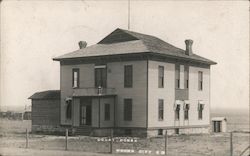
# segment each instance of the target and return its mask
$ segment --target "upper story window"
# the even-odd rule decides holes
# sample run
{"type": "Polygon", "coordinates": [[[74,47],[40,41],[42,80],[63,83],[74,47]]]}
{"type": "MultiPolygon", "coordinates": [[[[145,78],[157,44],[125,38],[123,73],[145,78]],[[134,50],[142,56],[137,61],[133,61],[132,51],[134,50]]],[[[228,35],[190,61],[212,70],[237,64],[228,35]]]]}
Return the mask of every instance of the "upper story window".
{"type": "Polygon", "coordinates": [[[164,86],[164,66],[159,66],[158,69],[158,86],[159,88],[163,88],[164,86]]]}
{"type": "Polygon", "coordinates": [[[164,100],[163,99],[159,99],[158,104],[158,120],[160,121],[164,120],[164,100]]]}
{"type": "Polygon", "coordinates": [[[133,86],[133,66],[131,65],[125,65],[124,68],[124,87],[127,88],[132,88],[133,86]]]}
{"type": "Polygon", "coordinates": [[[199,71],[198,74],[198,90],[203,90],[203,72],[199,71]]]}
{"type": "Polygon", "coordinates": [[[175,66],[175,88],[179,89],[180,87],[180,66],[181,65],[177,64],[175,66]]]}
{"type": "Polygon", "coordinates": [[[98,88],[96,87],[101,87],[106,88],[107,84],[107,72],[106,65],[96,65],[95,68],[95,87],[98,88]]]}
{"type": "Polygon", "coordinates": [[[79,68],[73,68],[72,71],[72,87],[75,88],[79,88],[79,75],[80,77],[79,72],[79,68]]]}
{"type": "Polygon", "coordinates": [[[189,87],[189,68],[186,64],[184,67],[184,85],[185,89],[188,89],[189,87]]]}
{"type": "Polygon", "coordinates": [[[110,104],[105,104],[105,108],[104,109],[105,113],[104,114],[104,118],[106,121],[110,120],[110,104]]]}
{"type": "Polygon", "coordinates": [[[132,121],[132,99],[124,99],[124,121],[132,121]]]}

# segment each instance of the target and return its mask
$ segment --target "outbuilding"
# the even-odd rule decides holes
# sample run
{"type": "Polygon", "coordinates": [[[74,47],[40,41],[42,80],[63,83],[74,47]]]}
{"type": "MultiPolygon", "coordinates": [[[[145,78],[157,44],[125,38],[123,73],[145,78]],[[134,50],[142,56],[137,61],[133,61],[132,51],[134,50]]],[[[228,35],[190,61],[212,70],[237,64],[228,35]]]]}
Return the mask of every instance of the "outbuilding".
{"type": "Polygon", "coordinates": [[[49,90],[47,91],[37,92],[32,95],[32,96],[28,98],[32,100],[32,111],[31,115],[32,121],[32,132],[35,133],[39,132],[46,133],[51,133],[60,131],[60,91],[58,90],[49,90]]]}
{"type": "Polygon", "coordinates": [[[226,132],[227,130],[227,119],[224,117],[213,117],[212,120],[212,132],[217,133],[222,132],[226,132]]]}

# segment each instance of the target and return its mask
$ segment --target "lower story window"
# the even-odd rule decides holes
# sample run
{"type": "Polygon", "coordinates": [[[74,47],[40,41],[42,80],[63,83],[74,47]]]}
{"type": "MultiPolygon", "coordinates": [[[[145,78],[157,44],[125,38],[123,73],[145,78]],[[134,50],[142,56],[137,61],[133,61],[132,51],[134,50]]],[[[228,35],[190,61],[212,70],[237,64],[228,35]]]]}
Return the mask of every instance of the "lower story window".
{"type": "Polygon", "coordinates": [[[163,129],[159,129],[158,131],[158,135],[163,135],[163,129]]]}
{"type": "Polygon", "coordinates": [[[198,119],[201,120],[203,119],[203,114],[204,104],[198,104],[198,119]]]}
{"type": "Polygon", "coordinates": [[[184,120],[188,120],[189,118],[189,104],[185,104],[184,111],[184,120]]]}
{"type": "Polygon", "coordinates": [[[66,105],[67,103],[66,108],[66,117],[67,119],[71,119],[72,115],[72,100],[70,99],[71,100],[66,100],[66,105]]]}
{"type": "Polygon", "coordinates": [[[180,104],[177,104],[175,110],[175,120],[179,120],[180,116],[180,104]]]}

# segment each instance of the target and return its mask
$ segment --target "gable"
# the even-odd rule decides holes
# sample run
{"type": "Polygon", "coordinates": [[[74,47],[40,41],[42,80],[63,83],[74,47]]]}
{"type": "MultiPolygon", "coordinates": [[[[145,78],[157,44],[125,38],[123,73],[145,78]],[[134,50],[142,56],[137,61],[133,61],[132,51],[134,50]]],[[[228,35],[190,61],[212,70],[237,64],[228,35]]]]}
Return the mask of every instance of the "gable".
{"type": "Polygon", "coordinates": [[[117,29],[103,39],[96,44],[108,44],[122,42],[137,40],[139,39],[125,32],[120,29],[117,29]]]}

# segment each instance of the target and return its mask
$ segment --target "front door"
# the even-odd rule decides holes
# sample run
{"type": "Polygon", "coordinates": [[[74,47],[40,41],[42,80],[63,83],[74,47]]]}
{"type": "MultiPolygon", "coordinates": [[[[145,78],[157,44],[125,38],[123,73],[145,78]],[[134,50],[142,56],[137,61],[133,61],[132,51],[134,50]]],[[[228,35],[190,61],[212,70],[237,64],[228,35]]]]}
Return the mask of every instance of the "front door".
{"type": "Polygon", "coordinates": [[[91,105],[92,104],[83,102],[82,104],[81,102],[80,109],[80,125],[91,125],[91,120],[92,120],[91,118],[92,114],[92,110],[91,105]]]}

